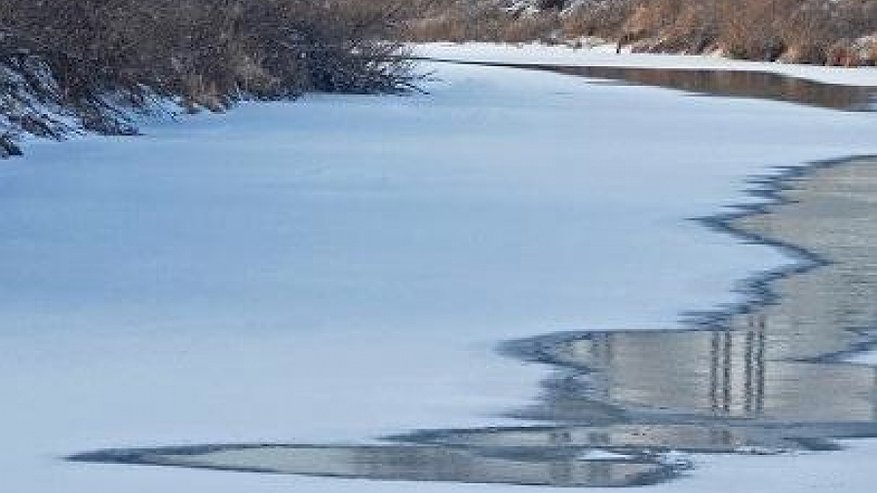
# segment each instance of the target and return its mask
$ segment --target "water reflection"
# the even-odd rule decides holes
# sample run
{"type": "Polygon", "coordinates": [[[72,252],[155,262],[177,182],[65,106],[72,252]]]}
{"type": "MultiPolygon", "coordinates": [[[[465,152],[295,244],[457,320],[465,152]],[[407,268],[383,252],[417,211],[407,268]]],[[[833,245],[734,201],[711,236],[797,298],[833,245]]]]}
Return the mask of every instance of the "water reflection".
{"type": "MultiPolygon", "coordinates": [[[[547,385],[542,404],[523,413],[526,417],[577,422],[592,422],[599,411],[610,412],[605,417],[608,421],[623,410],[625,415],[665,412],[715,418],[742,418],[781,421],[872,421],[877,419],[874,396],[877,371],[871,367],[823,361],[799,361],[786,358],[787,350],[794,347],[785,344],[786,334],[781,331],[788,326],[770,325],[759,316],[747,327],[732,330],[598,333],[577,335],[566,341],[556,341],[536,355],[526,353],[530,348],[521,348],[526,357],[581,371],[562,373],[547,385]],[[612,413],[607,403],[617,408],[612,413]]],[[[528,340],[525,344],[544,343],[528,340]]]]}
{"type": "Polygon", "coordinates": [[[544,70],[573,75],[675,89],[706,95],[767,99],[848,111],[877,111],[877,90],[872,87],[843,86],[823,83],[765,72],[726,70],[666,69],[607,67],[539,67],[544,70]]]}
{"type": "Polygon", "coordinates": [[[633,84],[681,90],[692,93],[714,96],[741,97],[773,100],[846,111],[877,111],[877,88],[872,87],[829,84],[767,72],[731,70],[649,68],[515,64],[463,62],[467,64],[499,66],[545,71],[608,81],[618,81],[633,84]]]}
{"type": "Polygon", "coordinates": [[[124,450],[106,451],[76,456],[72,460],[140,464],[165,465],[223,470],[389,480],[519,484],[563,487],[640,485],[656,483],[673,473],[670,466],[635,457],[607,460],[591,460],[578,458],[573,450],[543,454],[536,450],[520,450],[510,447],[492,448],[415,445],[362,446],[253,445],[165,448],[139,454],[124,450]]]}
{"type": "Polygon", "coordinates": [[[877,203],[877,162],[865,158],[840,166],[825,166],[810,176],[784,179],[783,203],[759,212],[727,219],[727,227],[774,244],[804,246],[813,258],[824,259],[825,265],[787,276],[772,272],[751,283],[761,287],[767,278],[778,296],[777,302],[763,306],[749,306],[718,329],[656,332],[623,331],[558,334],[510,343],[506,349],[519,357],[566,368],[547,384],[542,404],[522,413],[526,416],[569,421],[592,421],[597,409],[608,419],[621,413],[633,417],[670,414],[713,419],[743,418],[763,422],[798,423],[804,422],[873,423],[877,418],[877,371],[871,367],[842,362],[843,355],[873,346],[877,314],[877,203]]]}
{"type": "Polygon", "coordinates": [[[674,450],[705,453],[771,453],[792,449],[831,449],[835,438],[877,436],[877,368],[844,362],[844,356],[874,345],[877,310],[877,158],[859,158],[840,165],[825,165],[806,177],[791,172],[780,181],[767,183],[779,193],[777,204],[715,219],[713,225],[744,237],[792,249],[806,258],[811,268],[792,267],[750,280],[751,291],[763,294],[746,305],[703,320],[706,325],[682,331],[622,331],[562,333],[509,342],[502,350],[512,356],[549,365],[554,369],[537,404],[517,413],[520,417],[548,421],[550,426],[421,431],[386,438],[385,445],[333,447],[307,445],[219,446],[99,451],[75,456],[72,460],[161,465],[379,479],[500,483],[563,486],[618,486],[647,484],[667,479],[689,465],[665,453],[674,450]],[[770,286],[776,296],[767,296],[763,287],[770,286]]]}

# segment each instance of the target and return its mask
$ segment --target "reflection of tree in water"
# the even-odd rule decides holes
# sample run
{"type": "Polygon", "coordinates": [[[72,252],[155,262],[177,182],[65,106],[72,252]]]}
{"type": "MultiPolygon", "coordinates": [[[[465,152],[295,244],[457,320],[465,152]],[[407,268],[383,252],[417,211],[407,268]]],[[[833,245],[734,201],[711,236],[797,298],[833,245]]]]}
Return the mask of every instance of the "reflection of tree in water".
{"type": "MultiPolygon", "coordinates": [[[[860,159],[842,166],[826,166],[807,179],[793,177],[783,180],[782,202],[760,212],[727,219],[725,227],[773,244],[802,246],[824,265],[789,276],[769,273],[778,301],[765,306],[751,305],[728,319],[724,329],[646,332],[628,331],[560,334],[509,343],[509,351],[527,359],[544,362],[563,368],[547,385],[542,403],[521,413],[525,416],[577,424],[593,423],[596,417],[610,423],[648,423],[666,428],[667,423],[696,423],[726,431],[730,425],[744,434],[725,441],[729,446],[761,445],[788,446],[788,439],[824,446],[826,439],[839,436],[872,435],[877,431],[877,371],[872,367],[843,362],[844,355],[873,345],[877,308],[877,196],[877,167],[873,159],[860,159]]],[[[681,429],[675,428],[675,439],[655,435],[649,440],[653,445],[686,448],[681,429]]],[[[752,286],[764,285],[758,279],[752,286]]]]}
{"type": "Polygon", "coordinates": [[[873,88],[828,84],[765,72],[725,70],[666,69],[618,67],[580,66],[561,67],[554,66],[539,66],[544,70],[599,79],[615,80],[636,84],[682,90],[694,93],[718,96],[745,97],[774,100],[847,111],[872,111],[876,110],[877,92],[873,88]]]}
{"type": "Polygon", "coordinates": [[[772,422],[873,422],[877,417],[875,405],[875,371],[872,367],[843,363],[840,356],[872,345],[877,314],[877,225],[877,169],[872,160],[863,159],[843,166],[821,168],[813,177],[784,180],[783,204],[771,206],[766,211],[735,218],[730,227],[743,231],[747,236],[779,244],[804,246],[810,252],[826,260],[825,265],[786,277],[770,273],[779,302],[763,306],[751,306],[729,319],[725,329],[654,332],[620,331],[554,335],[510,343],[510,351],[531,360],[547,362],[567,369],[548,385],[543,404],[523,414],[577,422],[577,413],[587,419],[601,406],[609,420],[612,412],[638,416],[673,413],[702,418],[744,418],[772,422]]]}
{"type": "MultiPolygon", "coordinates": [[[[573,422],[584,422],[626,420],[633,416],[661,415],[670,413],[702,418],[743,418],[770,421],[873,421],[876,415],[874,401],[875,371],[871,367],[847,364],[819,358],[802,361],[779,356],[784,350],[782,340],[787,336],[781,330],[795,326],[773,328],[757,316],[741,329],[655,332],[624,332],[581,334],[567,341],[552,343],[535,359],[569,368],[547,383],[543,403],[522,413],[526,417],[573,422]]],[[[538,343],[526,340],[525,345],[538,343]]]]}
{"type": "Polygon", "coordinates": [[[76,460],[158,464],[362,478],[585,486],[649,484],[672,476],[683,464],[666,461],[665,451],[769,453],[781,449],[832,447],[831,438],[877,436],[877,369],[844,362],[841,356],[872,346],[877,312],[877,185],[877,158],[863,158],[838,166],[821,167],[805,178],[792,173],[771,185],[784,190],[775,205],[716,220],[714,224],[747,238],[795,249],[813,263],[814,268],[791,267],[751,281],[750,288],[762,295],[757,302],[729,309],[725,316],[705,317],[705,326],[679,331],[632,331],[560,333],[507,343],[503,351],[520,358],[550,364],[556,371],[546,380],[539,404],[519,412],[521,417],[557,423],[550,426],[422,431],[389,438],[391,444],[363,446],[247,446],[108,451],[79,455],[76,460]],[[776,297],[761,290],[768,283],[776,297]]]}

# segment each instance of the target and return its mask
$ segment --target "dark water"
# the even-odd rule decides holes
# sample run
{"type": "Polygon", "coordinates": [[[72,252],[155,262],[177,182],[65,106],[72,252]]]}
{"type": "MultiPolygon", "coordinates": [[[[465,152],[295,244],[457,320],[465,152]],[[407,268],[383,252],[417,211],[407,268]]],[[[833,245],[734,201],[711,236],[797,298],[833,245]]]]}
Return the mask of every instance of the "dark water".
{"type": "Polygon", "coordinates": [[[568,486],[624,486],[654,483],[670,476],[674,472],[671,467],[658,463],[646,456],[628,457],[621,460],[578,460],[575,448],[493,447],[407,444],[401,445],[334,446],[276,444],[272,445],[240,445],[168,448],[145,450],[110,450],[76,456],[74,460],[84,461],[189,467],[223,470],[385,480],[426,481],[568,486]]]}
{"type": "Polygon", "coordinates": [[[671,452],[769,454],[798,449],[822,450],[835,448],[834,438],[877,437],[877,369],[847,362],[845,357],[876,345],[877,324],[877,157],[814,166],[806,173],[791,171],[779,179],[765,181],[763,193],[773,197],[776,204],[709,219],[708,224],[746,239],[782,247],[800,258],[799,264],[751,279],[747,286],[750,302],[695,318],[687,330],[580,332],[547,335],[503,344],[504,355],[552,367],[536,405],[514,412],[515,416],[554,424],[528,427],[423,430],[383,439],[383,445],[345,446],[295,445],[221,445],[152,449],[107,450],[77,455],[72,460],[395,480],[446,481],[565,486],[635,486],[669,480],[690,464],[671,452]]]}
{"type": "Polygon", "coordinates": [[[845,111],[877,111],[877,88],[873,87],[829,84],[767,72],[730,70],[644,68],[513,64],[501,64],[465,62],[471,64],[533,69],[600,80],[674,89],[700,95],[750,98],[774,100],[845,111]]]}
{"type": "Polygon", "coordinates": [[[682,90],[699,94],[732,97],[743,97],[774,100],[847,111],[877,111],[877,92],[874,88],[836,85],[822,83],[765,72],[701,70],[630,68],[596,67],[564,67],[550,68],[546,67],[545,70],[600,79],[623,81],[636,84],[682,90]]]}

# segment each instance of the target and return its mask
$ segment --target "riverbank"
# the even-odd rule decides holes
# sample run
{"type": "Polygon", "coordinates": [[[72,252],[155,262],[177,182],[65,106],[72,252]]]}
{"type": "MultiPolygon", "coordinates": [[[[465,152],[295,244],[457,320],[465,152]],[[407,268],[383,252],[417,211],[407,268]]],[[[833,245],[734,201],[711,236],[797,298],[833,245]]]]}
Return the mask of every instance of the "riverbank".
{"type": "Polygon", "coordinates": [[[726,70],[770,73],[830,84],[877,87],[877,67],[830,67],[772,62],[759,62],[735,60],[709,55],[686,55],[616,52],[614,46],[606,45],[579,48],[535,43],[512,44],[490,43],[424,43],[408,45],[413,55],[428,58],[470,62],[508,64],[642,68],[663,69],[681,69],[726,70]]]}
{"type": "Polygon", "coordinates": [[[172,2],[120,0],[114,2],[46,0],[37,3],[27,0],[0,0],[0,159],[21,154],[20,140],[31,138],[65,139],[86,131],[106,135],[137,135],[141,116],[203,110],[224,111],[239,102],[293,99],[308,91],[365,94],[396,94],[412,89],[415,78],[407,62],[399,57],[399,43],[391,42],[396,8],[381,1],[357,2],[330,0],[317,3],[303,0],[234,2],[209,0],[172,2]]]}

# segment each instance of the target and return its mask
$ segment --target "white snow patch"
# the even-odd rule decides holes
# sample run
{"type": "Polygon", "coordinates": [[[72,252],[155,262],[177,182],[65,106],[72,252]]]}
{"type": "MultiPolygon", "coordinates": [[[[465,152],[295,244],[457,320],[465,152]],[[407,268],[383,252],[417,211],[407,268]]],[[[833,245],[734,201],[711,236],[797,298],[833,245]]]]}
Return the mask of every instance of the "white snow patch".
{"type": "Polygon", "coordinates": [[[583,461],[614,461],[628,459],[631,457],[629,456],[605,450],[593,449],[580,454],[576,459],[583,461]]]}
{"type": "Polygon", "coordinates": [[[877,349],[870,349],[870,350],[858,353],[853,354],[844,360],[849,362],[859,364],[873,366],[877,366],[877,349]]]}

